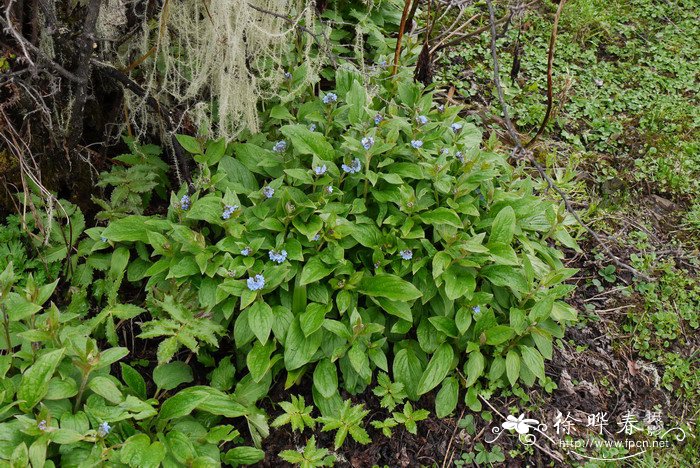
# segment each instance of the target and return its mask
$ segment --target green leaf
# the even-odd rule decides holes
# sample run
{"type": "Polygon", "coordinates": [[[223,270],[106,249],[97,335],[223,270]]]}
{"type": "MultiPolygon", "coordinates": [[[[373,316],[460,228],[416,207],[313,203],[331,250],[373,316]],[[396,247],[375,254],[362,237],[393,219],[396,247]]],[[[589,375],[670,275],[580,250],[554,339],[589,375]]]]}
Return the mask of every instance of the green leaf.
{"type": "Polygon", "coordinates": [[[407,302],[394,301],[381,297],[377,297],[372,299],[378,303],[383,310],[390,314],[400,318],[411,323],[413,322],[413,317],[410,304],[406,303],[407,302]]]}
{"type": "Polygon", "coordinates": [[[449,371],[452,367],[452,363],[454,356],[454,351],[451,345],[447,343],[443,343],[438,348],[431,358],[419,381],[417,388],[417,394],[422,395],[428,392],[441,383],[449,371]]]}
{"type": "Polygon", "coordinates": [[[134,242],[138,241],[149,244],[148,234],[149,230],[145,222],[151,218],[143,216],[127,216],[127,217],[111,221],[109,225],[103,230],[102,235],[110,241],[125,242],[134,242]]]}
{"type": "Polygon", "coordinates": [[[497,265],[490,265],[481,269],[480,274],[487,279],[493,284],[497,286],[509,287],[515,294],[522,294],[528,291],[528,285],[526,279],[520,270],[512,267],[513,266],[497,265]]]}
{"type": "Polygon", "coordinates": [[[317,132],[312,132],[304,125],[285,125],[280,130],[291,142],[294,148],[301,154],[307,154],[314,155],[324,160],[331,160],[334,156],[334,149],[321,133],[317,132]]]}
{"type": "Polygon", "coordinates": [[[435,399],[435,406],[436,416],[439,418],[444,418],[453,413],[456,408],[458,402],[459,384],[455,377],[448,377],[443,381],[442,386],[435,399]]]}
{"type": "Polygon", "coordinates": [[[169,391],[177,387],[182,384],[192,382],[193,380],[193,375],[192,370],[189,365],[181,361],[174,361],[169,363],[160,365],[155,368],[153,372],[153,380],[158,389],[169,391]]]}
{"type": "Polygon", "coordinates": [[[353,224],[350,228],[350,235],[358,242],[362,245],[370,248],[379,246],[382,240],[382,234],[378,227],[373,223],[364,223],[360,224],[353,224]]]}
{"type": "Polygon", "coordinates": [[[210,396],[203,392],[200,392],[193,388],[188,388],[181,391],[175,395],[165,400],[161,406],[158,417],[160,421],[166,421],[191,414],[200,404],[205,402],[210,396]]]}
{"type": "Polygon", "coordinates": [[[485,331],[486,340],[486,344],[491,345],[498,345],[503,343],[509,340],[514,334],[513,329],[507,326],[502,325],[498,325],[485,331]]]}
{"type": "Polygon", "coordinates": [[[95,376],[90,381],[88,387],[95,393],[101,396],[111,403],[117,404],[121,402],[124,398],[121,392],[110,378],[103,376],[95,376]]]}
{"type": "Polygon", "coordinates": [[[186,219],[201,220],[214,224],[218,224],[222,218],[223,207],[221,198],[214,195],[207,195],[207,196],[197,199],[186,213],[186,219]]]}
{"type": "Polygon", "coordinates": [[[267,372],[271,364],[271,356],[275,349],[274,341],[269,341],[266,345],[256,342],[252,349],[248,353],[246,357],[246,363],[252,378],[255,382],[260,382],[267,372]]]}
{"type": "Polygon", "coordinates": [[[202,149],[200,144],[196,138],[186,135],[179,134],[175,136],[179,143],[184,149],[190,153],[195,154],[202,154],[202,149]]]}
{"type": "Polygon", "coordinates": [[[351,85],[350,89],[346,95],[345,99],[349,106],[348,119],[351,124],[358,124],[366,119],[366,114],[365,107],[367,100],[366,91],[359,80],[354,80],[351,85]]]}
{"type": "Polygon", "coordinates": [[[509,381],[512,386],[514,386],[518,379],[520,372],[520,357],[517,352],[513,349],[508,351],[506,358],[506,373],[509,381]]]}
{"type": "Polygon", "coordinates": [[[317,257],[312,257],[304,266],[301,273],[300,284],[305,285],[316,282],[330,274],[334,270],[327,266],[317,257]]]}
{"type": "Polygon", "coordinates": [[[384,297],[391,300],[400,301],[410,301],[421,297],[422,293],[412,284],[404,280],[397,276],[388,274],[379,274],[374,276],[365,276],[360,282],[358,286],[358,291],[367,296],[380,297],[384,297]]]}
{"type": "Polygon", "coordinates": [[[467,374],[467,378],[465,386],[468,387],[472,386],[476,381],[483,373],[485,366],[485,360],[483,355],[478,351],[474,351],[470,353],[469,358],[465,366],[465,373],[467,374]]]}
{"type": "Polygon", "coordinates": [[[288,371],[297,369],[310,362],[316,352],[320,346],[322,341],[323,331],[319,330],[308,337],[304,335],[298,319],[295,319],[291,324],[285,339],[284,360],[285,366],[288,371]]]}
{"type": "Polygon", "coordinates": [[[122,374],[122,379],[136,396],[142,399],[146,399],[146,384],[144,379],[137,370],[125,363],[120,363],[122,374]]]}
{"type": "Polygon", "coordinates": [[[44,354],[39,357],[34,364],[24,371],[17,393],[17,400],[23,400],[19,403],[19,407],[23,412],[28,412],[45,396],[48,391],[48,385],[58,365],[61,361],[65,350],[62,348],[44,354]]]}
{"type": "Polygon", "coordinates": [[[260,462],[265,458],[265,452],[262,450],[254,447],[246,446],[240,446],[227,451],[223,458],[223,461],[232,466],[241,465],[248,465],[260,462]]]}
{"type": "Polygon", "coordinates": [[[544,368],[544,361],[542,356],[540,352],[531,347],[522,345],[519,348],[522,356],[522,360],[525,365],[534,375],[538,377],[543,381],[545,377],[544,368]]]}
{"type": "Polygon", "coordinates": [[[457,213],[453,210],[446,208],[437,208],[437,209],[424,213],[420,215],[421,219],[426,223],[437,226],[443,225],[447,225],[459,228],[463,228],[463,224],[457,213]]]}
{"type": "Polygon", "coordinates": [[[423,372],[423,368],[420,360],[411,349],[405,348],[396,353],[393,363],[393,373],[394,379],[402,384],[408,397],[413,400],[418,400],[418,395],[417,391],[419,379],[421,380],[423,372]]]}
{"type": "Polygon", "coordinates": [[[205,156],[208,165],[213,165],[219,162],[224,155],[226,150],[226,138],[220,138],[216,140],[211,140],[208,142],[205,156]]]}
{"type": "Polygon", "coordinates": [[[516,218],[515,213],[512,207],[506,206],[499,211],[492,224],[491,231],[489,238],[489,244],[500,244],[511,245],[516,225],[516,218]]]}
{"type": "Polygon", "coordinates": [[[338,378],[336,365],[327,358],[325,358],[318,362],[313,374],[313,378],[314,386],[323,397],[330,398],[338,392],[338,378]]]}
{"type": "Polygon", "coordinates": [[[274,315],[270,306],[262,300],[253,302],[248,311],[248,325],[258,339],[263,345],[267,343],[272,327],[274,315]]]}
{"type": "Polygon", "coordinates": [[[26,319],[42,309],[42,307],[27,300],[26,298],[15,292],[11,292],[7,296],[4,301],[3,307],[7,312],[10,321],[17,322],[26,319]]]}
{"type": "Polygon", "coordinates": [[[300,315],[300,322],[301,328],[306,338],[319,329],[320,329],[324,322],[326,310],[326,306],[316,303],[312,303],[307,306],[306,311],[300,315]]]}
{"type": "Polygon", "coordinates": [[[445,293],[450,300],[455,300],[461,298],[465,298],[470,299],[476,287],[476,283],[474,275],[472,272],[465,268],[457,265],[452,265],[441,275],[445,282],[445,293]]]}

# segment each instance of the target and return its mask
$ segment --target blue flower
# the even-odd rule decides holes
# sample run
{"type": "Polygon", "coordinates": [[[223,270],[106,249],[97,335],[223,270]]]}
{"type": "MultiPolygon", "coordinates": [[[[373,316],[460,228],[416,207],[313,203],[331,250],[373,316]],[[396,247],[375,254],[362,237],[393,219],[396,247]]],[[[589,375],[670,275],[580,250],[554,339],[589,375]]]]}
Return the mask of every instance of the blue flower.
{"type": "Polygon", "coordinates": [[[412,147],[416,149],[421,148],[423,145],[423,141],[421,140],[412,140],[411,143],[412,147]]]}
{"type": "Polygon", "coordinates": [[[427,123],[428,122],[428,118],[424,115],[418,115],[420,116],[416,117],[416,121],[423,125],[427,123]]]}
{"type": "Polygon", "coordinates": [[[241,255],[245,256],[249,256],[252,252],[252,250],[250,247],[246,247],[241,251],[241,255]]]}
{"type": "Polygon", "coordinates": [[[285,72],[284,75],[285,80],[291,80],[292,78],[292,73],[288,72],[285,72]]]}
{"type": "Polygon", "coordinates": [[[437,110],[440,112],[444,112],[445,106],[441,104],[437,106],[437,110]]]}
{"type": "Polygon", "coordinates": [[[111,426],[106,422],[102,422],[99,426],[97,432],[99,436],[103,438],[109,434],[111,430],[111,426]]]}
{"type": "Polygon", "coordinates": [[[249,290],[254,291],[260,290],[264,287],[265,283],[265,277],[261,274],[257,274],[253,277],[249,277],[247,280],[247,286],[249,290]]]}
{"type": "Polygon", "coordinates": [[[337,101],[337,95],[334,93],[329,93],[325,95],[322,100],[324,104],[329,104],[337,101]]]}
{"type": "Polygon", "coordinates": [[[45,420],[41,420],[37,425],[38,429],[42,431],[46,431],[48,426],[47,425],[47,421],[45,420]]]}
{"type": "Polygon", "coordinates": [[[274,188],[273,188],[269,186],[265,186],[262,191],[265,197],[269,199],[270,198],[274,195],[275,191],[274,188]]]}
{"type": "Polygon", "coordinates": [[[333,187],[331,186],[326,186],[325,189],[324,189],[327,194],[332,194],[333,192],[333,187]]]}
{"type": "Polygon", "coordinates": [[[315,174],[320,176],[326,173],[327,169],[327,167],[325,164],[321,166],[317,166],[313,168],[315,174]]]}
{"type": "Polygon", "coordinates": [[[285,151],[287,147],[287,142],[284,140],[280,140],[274,145],[273,150],[274,151],[278,153],[281,153],[285,151]]]}
{"type": "Polygon", "coordinates": [[[446,155],[450,154],[449,153],[449,149],[445,148],[441,150],[441,154],[446,155]]]}
{"type": "Polygon", "coordinates": [[[312,132],[316,131],[317,127],[318,126],[314,123],[313,123],[309,125],[309,130],[312,132]]]}
{"type": "Polygon", "coordinates": [[[382,115],[378,113],[377,113],[374,118],[374,121],[375,125],[379,125],[384,119],[382,115]]]}
{"type": "Polygon", "coordinates": [[[108,239],[105,237],[103,236],[100,238],[101,242],[106,243],[108,242],[108,239]]]}
{"type": "Polygon", "coordinates": [[[399,252],[400,255],[402,259],[407,260],[411,260],[413,256],[413,252],[409,249],[407,249],[399,252]]]}
{"type": "Polygon", "coordinates": [[[282,250],[278,252],[274,251],[275,250],[270,250],[269,253],[269,259],[273,261],[280,264],[284,262],[287,258],[287,254],[286,250],[282,250]]]}
{"type": "Polygon", "coordinates": [[[359,159],[355,158],[352,162],[350,166],[346,165],[347,164],[342,164],[341,167],[346,173],[351,173],[349,174],[360,172],[361,168],[361,163],[359,159]]]}
{"type": "Polygon", "coordinates": [[[462,163],[464,163],[464,157],[462,152],[461,151],[457,151],[455,154],[455,157],[462,163]]]}
{"type": "Polygon", "coordinates": [[[223,220],[228,220],[233,213],[234,212],[239,208],[238,205],[232,205],[234,206],[226,205],[222,215],[223,220]]]}
{"type": "Polygon", "coordinates": [[[181,208],[184,210],[188,210],[190,206],[191,202],[191,200],[189,196],[187,195],[183,195],[180,201],[181,208]]]}
{"type": "Polygon", "coordinates": [[[370,137],[366,137],[362,138],[361,143],[363,147],[367,150],[371,149],[375,142],[373,137],[369,136],[370,137]]]}
{"type": "Polygon", "coordinates": [[[318,241],[320,238],[320,234],[318,233],[314,235],[312,239],[314,241],[318,241]]]}
{"type": "Polygon", "coordinates": [[[451,129],[456,133],[460,131],[463,127],[464,126],[460,123],[459,123],[456,122],[451,124],[451,129]]]}
{"type": "Polygon", "coordinates": [[[480,306],[478,305],[473,307],[472,308],[473,312],[475,315],[479,315],[481,312],[480,306]]]}

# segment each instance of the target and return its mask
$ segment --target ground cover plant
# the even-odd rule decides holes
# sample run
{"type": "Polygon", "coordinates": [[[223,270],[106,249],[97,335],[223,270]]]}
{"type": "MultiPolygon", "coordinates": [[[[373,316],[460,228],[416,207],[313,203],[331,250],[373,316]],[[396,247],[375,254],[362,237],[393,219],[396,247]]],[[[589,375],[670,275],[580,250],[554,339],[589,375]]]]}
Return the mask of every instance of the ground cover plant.
{"type": "MultiPolygon", "coordinates": [[[[697,115],[691,96],[697,86],[693,42],[698,33],[688,5],[574,0],[562,9],[554,73],[555,108],[528,158],[521,158],[504,113],[508,110],[524,142],[537,131],[545,115],[548,40],[557,5],[383,0],[371,2],[252,2],[229,19],[230,4],[191,2],[131,9],[120,20],[121,3],[81,2],[74,11],[99,12],[93,74],[78,82],[63,74],[78,97],[89,86],[87,101],[108,106],[116,83],[125,88],[120,143],[90,143],[92,124],[85,124],[79,154],[87,159],[91,191],[76,191],[34,157],[31,133],[0,105],[0,130],[8,149],[0,149],[0,168],[18,156],[19,182],[6,191],[11,194],[0,229],[0,466],[444,466],[617,466],[623,458],[632,466],[686,466],[697,460],[698,316],[696,183],[697,115]],[[562,418],[584,421],[603,409],[608,414],[640,410],[639,430],[658,441],[664,426],[684,433],[668,451],[608,444],[613,426],[560,433],[562,418]],[[192,70],[188,52],[201,53],[222,25],[232,28],[232,42],[262,31],[261,41],[221,50],[232,53],[215,66],[192,70]],[[110,37],[144,25],[149,28],[112,44],[110,37]],[[493,53],[501,59],[501,84],[493,84],[493,53]],[[182,94],[189,75],[197,77],[197,92],[182,94]],[[572,210],[599,234],[589,238],[572,210]],[[588,450],[566,446],[586,437],[592,442],[588,450]],[[228,74],[244,68],[253,73],[237,82],[228,74]],[[246,96],[232,105],[239,84],[246,96]],[[105,160],[90,148],[104,145],[105,160]],[[195,10],[196,23],[182,23],[195,10]],[[642,42],[656,53],[641,53],[642,42]]],[[[66,38],[55,35],[57,55],[24,42],[9,13],[2,21],[16,52],[0,59],[0,90],[12,97],[44,80],[63,90],[47,70],[59,70],[66,38]],[[37,60],[33,66],[15,58],[25,53],[37,60]]],[[[58,20],[70,24],[71,10],[57,5],[58,20]]],[[[97,119],[105,140],[113,141],[107,120],[97,119]]],[[[74,120],[63,147],[75,145],[74,120]]]]}

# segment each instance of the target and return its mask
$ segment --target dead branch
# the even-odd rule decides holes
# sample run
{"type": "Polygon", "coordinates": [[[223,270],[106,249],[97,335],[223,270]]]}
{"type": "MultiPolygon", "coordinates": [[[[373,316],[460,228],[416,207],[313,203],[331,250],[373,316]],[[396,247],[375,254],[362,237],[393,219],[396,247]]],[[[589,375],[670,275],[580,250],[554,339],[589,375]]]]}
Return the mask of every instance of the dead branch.
{"type": "Polygon", "coordinates": [[[564,6],[567,0],[560,0],[559,5],[554,18],[553,26],[550,38],[548,56],[547,81],[547,109],[541,125],[535,135],[525,146],[525,148],[529,148],[537,139],[545,129],[551,114],[553,102],[553,85],[552,74],[554,54],[559,20],[564,6]]]}
{"type": "Polygon", "coordinates": [[[599,234],[582,221],[580,217],[571,204],[567,196],[556,184],[534,157],[532,152],[527,150],[523,147],[522,142],[509,117],[507,104],[506,104],[500,79],[496,42],[497,36],[495,15],[493,5],[491,0],[486,0],[489,12],[491,35],[491,53],[493,62],[494,80],[506,127],[508,132],[515,143],[515,147],[512,156],[517,159],[526,159],[538,172],[543,179],[547,182],[548,188],[554,190],[560,197],[564,203],[566,209],[574,218],[593,238],[603,250],[614,264],[621,268],[629,271],[636,276],[650,282],[650,277],[624,262],[614,255],[599,234]]]}
{"type": "Polygon", "coordinates": [[[398,34],[396,47],[395,49],[393,65],[391,75],[393,76],[397,73],[398,69],[398,64],[400,56],[403,36],[405,31],[409,9],[411,5],[411,0],[406,0],[402,14],[402,16],[398,34]]]}

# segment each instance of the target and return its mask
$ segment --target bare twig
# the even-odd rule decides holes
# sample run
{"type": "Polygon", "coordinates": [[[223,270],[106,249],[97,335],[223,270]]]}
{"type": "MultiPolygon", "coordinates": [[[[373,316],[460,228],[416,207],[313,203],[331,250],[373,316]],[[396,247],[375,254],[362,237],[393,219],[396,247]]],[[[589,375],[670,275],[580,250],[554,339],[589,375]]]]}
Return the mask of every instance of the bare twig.
{"type": "Polygon", "coordinates": [[[553,26],[550,38],[548,56],[547,81],[547,107],[545,115],[541,124],[537,132],[534,136],[525,146],[525,148],[529,148],[543,132],[547,124],[551,114],[553,102],[553,82],[552,77],[554,53],[556,41],[559,20],[564,6],[567,0],[560,0],[559,5],[554,18],[553,26]]]}
{"type": "Polygon", "coordinates": [[[502,110],[505,124],[508,132],[513,140],[515,145],[513,152],[513,157],[517,158],[521,157],[526,159],[539,173],[543,179],[547,182],[548,187],[556,192],[560,197],[564,203],[566,209],[574,218],[591,236],[604,251],[613,263],[619,267],[629,271],[636,276],[650,282],[652,278],[624,262],[614,255],[599,234],[582,221],[580,217],[571,204],[567,196],[556,184],[534,157],[531,151],[526,150],[523,146],[522,142],[510,119],[500,79],[496,41],[497,36],[495,15],[493,5],[491,0],[486,0],[489,11],[491,35],[491,52],[493,61],[494,77],[494,83],[497,89],[497,93],[502,110]]]}
{"type": "Polygon", "coordinates": [[[396,47],[395,49],[393,65],[391,75],[393,76],[397,73],[398,69],[398,64],[400,56],[402,44],[402,41],[405,30],[410,7],[411,5],[411,0],[405,0],[405,2],[398,34],[396,47]]]}

